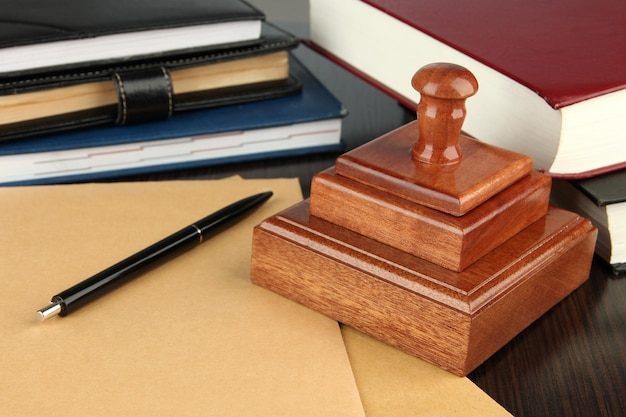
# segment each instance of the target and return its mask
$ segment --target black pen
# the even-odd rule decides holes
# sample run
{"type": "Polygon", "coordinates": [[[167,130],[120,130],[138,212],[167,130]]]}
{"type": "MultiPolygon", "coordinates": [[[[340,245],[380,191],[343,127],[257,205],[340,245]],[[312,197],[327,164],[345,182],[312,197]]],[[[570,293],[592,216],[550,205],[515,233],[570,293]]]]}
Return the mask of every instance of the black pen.
{"type": "Polygon", "coordinates": [[[153,267],[174,257],[215,235],[231,225],[245,214],[265,202],[272,196],[272,192],[268,191],[245,198],[201,219],[108,268],[60,293],[52,297],[49,305],[37,311],[41,322],[56,315],[64,316],[99,296],[113,289],[144,271],[149,267],[153,267]]]}

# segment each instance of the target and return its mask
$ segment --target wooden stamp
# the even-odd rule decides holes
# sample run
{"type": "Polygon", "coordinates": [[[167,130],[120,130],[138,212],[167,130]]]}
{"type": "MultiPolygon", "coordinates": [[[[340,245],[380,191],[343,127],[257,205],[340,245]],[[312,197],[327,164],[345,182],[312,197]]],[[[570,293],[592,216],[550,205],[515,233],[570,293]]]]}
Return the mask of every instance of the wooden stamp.
{"type": "Polygon", "coordinates": [[[317,174],[312,181],[311,198],[266,220],[254,229],[251,281],[461,376],[466,375],[588,278],[597,232],[589,221],[572,213],[548,206],[551,181],[549,176],[533,171],[530,157],[479,142],[461,133],[466,99],[477,92],[478,85],[471,72],[454,64],[430,64],[419,70],[411,81],[422,97],[418,110],[418,119],[339,157],[334,168],[317,174]]]}

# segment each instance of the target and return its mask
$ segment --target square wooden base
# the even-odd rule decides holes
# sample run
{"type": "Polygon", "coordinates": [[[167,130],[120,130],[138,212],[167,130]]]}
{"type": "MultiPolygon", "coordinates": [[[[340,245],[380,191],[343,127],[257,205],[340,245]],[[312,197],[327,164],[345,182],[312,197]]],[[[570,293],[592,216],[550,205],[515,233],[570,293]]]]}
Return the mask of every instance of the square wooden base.
{"type": "Polygon", "coordinates": [[[438,211],[335,174],[333,168],[316,174],[312,182],[310,209],[312,215],[399,249],[454,271],[461,271],[505,241],[547,214],[551,180],[549,176],[536,172],[531,173],[461,217],[438,211]]]}
{"type": "Polygon", "coordinates": [[[445,165],[418,163],[411,158],[411,149],[418,140],[418,121],[413,121],[338,157],[335,166],[337,174],[368,186],[430,208],[457,216],[463,215],[522,178],[532,171],[533,163],[531,157],[484,143],[461,134],[458,138],[458,144],[464,157],[457,164],[445,165]]]}
{"type": "Polygon", "coordinates": [[[254,231],[251,276],[253,282],[414,355],[459,375],[466,375],[540,316],[570,293],[587,279],[595,244],[596,230],[587,220],[567,211],[551,208],[546,216],[517,234],[461,272],[454,272],[316,217],[309,214],[309,202],[305,201],[262,222],[254,231]]]}

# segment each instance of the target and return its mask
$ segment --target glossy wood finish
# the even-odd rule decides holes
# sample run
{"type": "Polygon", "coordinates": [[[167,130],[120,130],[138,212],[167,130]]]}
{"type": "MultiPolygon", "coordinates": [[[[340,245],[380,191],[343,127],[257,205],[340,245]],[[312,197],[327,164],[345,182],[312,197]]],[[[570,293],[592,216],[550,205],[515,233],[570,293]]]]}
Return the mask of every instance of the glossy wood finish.
{"type": "Polygon", "coordinates": [[[587,254],[593,250],[596,232],[589,222],[572,213],[556,209],[495,249],[461,273],[451,271],[310,215],[307,201],[265,221],[254,230],[251,279],[258,284],[459,375],[466,375],[517,334],[586,280],[591,259],[587,254]]]}
{"type": "Polygon", "coordinates": [[[590,278],[575,291],[501,349],[472,373],[468,377],[517,417],[621,417],[625,415],[624,396],[626,388],[626,277],[615,277],[601,259],[595,258],[591,271],[590,278]]]}
{"type": "MultiPolygon", "coordinates": [[[[255,229],[251,273],[252,281],[458,375],[466,375],[512,338],[587,279],[597,232],[590,222],[572,213],[552,208],[546,215],[551,181],[541,174],[519,169],[529,158],[467,139],[472,153],[455,153],[458,159],[442,161],[443,154],[456,145],[462,122],[450,114],[458,113],[464,99],[475,92],[476,82],[468,71],[454,65],[437,64],[419,71],[413,81],[423,90],[437,95],[421,107],[430,113],[425,121],[420,121],[419,133],[428,132],[426,149],[439,148],[441,155],[431,151],[429,161],[418,160],[412,151],[398,152],[414,138],[414,122],[339,157],[335,168],[314,177],[310,201],[268,219],[255,229]],[[421,182],[420,195],[431,197],[442,178],[449,179],[451,171],[464,166],[466,188],[474,190],[466,211],[455,216],[446,210],[439,211],[414,200],[417,181],[421,182]],[[568,278],[555,277],[556,270],[568,271],[568,278]],[[414,175],[426,166],[431,175],[414,175]],[[414,174],[410,179],[406,177],[406,168],[414,174]],[[451,134],[455,139],[436,137],[451,134]],[[490,175],[483,176],[485,165],[490,175]]],[[[458,190],[457,181],[444,182],[444,188],[458,190]]]]}
{"type": "Polygon", "coordinates": [[[478,85],[472,73],[460,66],[447,63],[434,63],[419,69],[413,77],[412,84],[422,95],[417,111],[417,121],[407,124],[339,157],[336,163],[337,173],[366,185],[434,209],[457,216],[463,215],[525,176],[532,170],[533,163],[530,157],[480,142],[461,134],[462,125],[465,118],[465,99],[476,93],[478,85]]]}
{"type": "Polygon", "coordinates": [[[549,177],[534,171],[463,216],[455,216],[426,207],[335,174],[334,170],[330,169],[314,176],[312,186],[311,213],[316,216],[454,271],[462,271],[481,257],[547,213],[551,182],[549,177]]]}
{"type": "Polygon", "coordinates": [[[420,93],[421,99],[417,109],[417,117],[419,125],[419,140],[413,145],[411,153],[413,159],[419,162],[438,165],[447,165],[459,163],[462,158],[462,150],[458,144],[458,140],[466,114],[465,100],[476,93],[478,89],[478,82],[472,73],[463,67],[450,63],[435,63],[424,66],[417,71],[411,81],[413,88],[420,93]]]}
{"type": "Polygon", "coordinates": [[[528,174],[532,169],[532,160],[528,157],[483,143],[463,135],[457,139],[463,156],[457,164],[439,165],[417,162],[411,158],[412,146],[419,141],[418,122],[414,121],[340,156],[336,162],[336,173],[354,180],[425,206],[457,216],[461,216],[528,174]]]}

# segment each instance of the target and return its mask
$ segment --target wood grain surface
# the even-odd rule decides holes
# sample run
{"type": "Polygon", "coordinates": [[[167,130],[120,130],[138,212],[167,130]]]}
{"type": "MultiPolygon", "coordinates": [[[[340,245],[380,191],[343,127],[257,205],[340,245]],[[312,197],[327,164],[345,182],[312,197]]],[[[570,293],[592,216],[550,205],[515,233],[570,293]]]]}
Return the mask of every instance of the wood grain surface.
{"type": "Polygon", "coordinates": [[[458,375],[466,375],[512,338],[576,288],[587,279],[596,233],[590,222],[572,213],[553,208],[547,215],[492,251],[461,273],[454,272],[310,215],[309,202],[305,201],[268,219],[254,229],[251,277],[253,282],[329,316],[409,353],[433,363],[458,375]]]}

